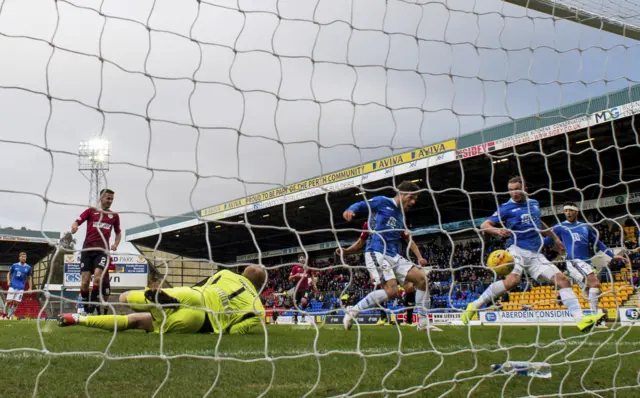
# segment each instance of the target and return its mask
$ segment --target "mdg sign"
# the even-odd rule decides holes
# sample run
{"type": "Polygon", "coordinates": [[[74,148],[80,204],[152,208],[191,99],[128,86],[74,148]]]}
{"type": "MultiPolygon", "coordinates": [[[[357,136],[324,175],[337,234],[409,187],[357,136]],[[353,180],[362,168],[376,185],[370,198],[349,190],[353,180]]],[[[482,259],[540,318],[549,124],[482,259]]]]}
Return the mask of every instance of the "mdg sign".
{"type": "Polygon", "coordinates": [[[613,120],[618,119],[621,115],[620,109],[617,107],[616,107],[600,112],[594,113],[595,121],[596,124],[613,120]]]}

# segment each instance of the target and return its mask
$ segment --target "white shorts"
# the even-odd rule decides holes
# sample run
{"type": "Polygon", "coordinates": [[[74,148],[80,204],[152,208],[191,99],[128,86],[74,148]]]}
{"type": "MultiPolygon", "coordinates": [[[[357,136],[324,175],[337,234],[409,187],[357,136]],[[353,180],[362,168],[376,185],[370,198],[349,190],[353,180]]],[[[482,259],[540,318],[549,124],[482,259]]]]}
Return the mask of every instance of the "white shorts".
{"type": "Polygon", "coordinates": [[[18,290],[11,287],[9,287],[7,297],[7,301],[12,301],[21,302],[23,296],[24,290],[18,290]]]}
{"type": "Polygon", "coordinates": [[[372,279],[376,285],[391,279],[396,279],[399,284],[403,284],[407,274],[414,265],[413,263],[398,254],[394,256],[385,255],[378,252],[365,252],[365,261],[366,267],[372,279]]]}
{"type": "Polygon", "coordinates": [[[583,260],[577,259],[573,260],[566,260],[567,269],[569,273],[569,277],[575,282],[576,282],[583,290],[586,284],[587,276],[594,273],[594,269],[592,265],[589,264],[583,260]]]}
{"type": "Polygon", "coordinates": [[[524,249],[514,245],[512,245],[506,250],[513,256],[515,265],[512,273],[515,273],[521,276],[525,270],[531,278],[540,281],[541,277],[549,282],[553,276],[560,272],[558,268],[546,258],[543,254],[524,249]]]}

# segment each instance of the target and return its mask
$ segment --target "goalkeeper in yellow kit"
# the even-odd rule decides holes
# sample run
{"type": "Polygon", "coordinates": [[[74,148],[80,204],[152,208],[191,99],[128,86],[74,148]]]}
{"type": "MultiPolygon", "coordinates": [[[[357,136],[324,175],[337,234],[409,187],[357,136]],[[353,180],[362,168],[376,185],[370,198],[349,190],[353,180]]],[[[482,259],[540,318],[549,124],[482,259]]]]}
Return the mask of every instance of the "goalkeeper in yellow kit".
{"type": "Polygon", "coordinates": [[[244,334],[263,321],[265,313],[258,292],[265,282],[266,272],[257,266],[248,266],[241,276],[227,270],[218,272],[201,285],[190,287],[169,288],[160,290],[152,289],[124,292],[120,297],[120,303],[128,304],[135,313],[126,315],[82,316],[78,314],[61,314],[58,319],[59,326],[79,325],[109,330],[141,329],[148,332],[161,333],[213,333],[244,334]]]}

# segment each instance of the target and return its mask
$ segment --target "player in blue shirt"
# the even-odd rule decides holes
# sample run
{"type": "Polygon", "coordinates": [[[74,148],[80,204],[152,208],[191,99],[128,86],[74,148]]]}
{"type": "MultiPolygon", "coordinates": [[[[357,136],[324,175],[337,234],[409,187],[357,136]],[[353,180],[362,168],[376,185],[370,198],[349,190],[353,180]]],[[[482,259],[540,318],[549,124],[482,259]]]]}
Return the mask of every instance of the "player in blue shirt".
{"type": "Polygon", "coordinates": [[[492,283],[478,299],[468,305],[462,316],[462,320],[465,325],[481,307],[492,302],[520,283],[521,275],[526,271],[529,276],[539,281],[544,280],[554,283],[559,289],[561,300],[577,323],[578,329],[583,332],[589,331],[600,321],[604,314],[584,316],[579,301],[571,288],[571,284],[564,274],[540,252],[543,245],[542,235],[549,237],[555,244],[557,249],[562,250],[563,246],[562,241],[541,221],[539,203],[535,200],[528,198],[526,185],[521,177],[514,177],[508,181],[508,187],[511,198],[508,202],[502,204],[495,213],[482,224],[481,229],[486,233],[507,239],[507,250],[514,258],[514,269],[505,279],[492,283]],[[498,224],[502,224],[506,228],[500,228],[498,224]]]}
{"type": "Polygon", "coordinates": [[[7,279],[9,282],[9,286],[6,303],[6,312],[8,320],[12,318],[19,304],[22,300],[23,294],[27,283],[30,288],[32,285],[32,278],[31,280],[32,272],[31,267],[26,263],[27,257],[26,253],[22,252],[19,255],[19,262],[12,265],[7,275],[7,279]]]}
{"type": "MultiPolygon", "coordinates": [[[[356,203],[349,207],[343,214],[345,221],[351,221],[355,216],[368,215],[369,228],[372,232],[367,246],[372,266],[376,271],[370,274],[374,280],[379,279],[382,290],[375,290],[370,293],[354,306],[346,309],[343,323],[346,330],[351,329],[354,317],[360,312],[381,304],[398,296],[398,283],[403,284],[405,280],[412,282],[416,289],[416,302],[420,328],[429,331],[436,331],[436,329],[428,326],[427,319],[424,313],[424,307],[426,299],[426,275],[400,254],[402,239],[405,232],[404,213],[416,203],[419,186],[406,180],[397,186],[398,193],[393,197],[378,196],[366,201],[356,203]]],[[[414,252],[420,265],[427,264],[416,247],[414,252]]]]}
{"type": "MultiPolygon", "coordinates": [[[[596,315],[598,311],[598,301],[600,293],[600,282],[597,277],[591,264],[592,253],[595,252],[595,248],[602,251],[614,260],[622,261],[628,264],[628,260],[622,256],[617,256],[603,243],[598,238],[596,231],[590,225],[578,221],[579,209],[575,203],[568,202],[563,205],[563,209],[566,220],[561,223],[554,226],[552,230],[562,241],[565,247],[566,253],[566,263],[570,278],[578,284],[584,290],[587,284],[589,287],[589,298],[591,313],[596,315]]],[[[545,246],[551,243],[548,238],[545,238],[545,246]]]]}
{"type": "MultiPolygon", "coordinates": [[[[375,230],[375,221],[371,220],[374,224],[370,227],[368,221],[365,221],[362,227],[362,231],[358,240],[349,247],[345,249],[340,247],[336,249],[336,255],[341,257],[343,255],[349,255],[361,252],[364,247],[364,256],[366,268],[370,276],[370,280],[374,285],[374,289],[382,289],[381,284],[382,278],[374,260],[371,244],[374,235],[368,232],[375,230]]],[[[409,235],[403,232],[402,239],[408,241],[409,247],[419,261],[423,257],[414,241],[410,239],[409,235]]],[[[380,319],[377,324],[380,326],[390,323],[385,309],[381,307],[380,312],[380,319]]],[[[413,313],[413,308],[415,305],[415,294],[408,294],[413,299],[409,302],[413,303],[408,311],[409,315],[413,313]]],[[[412,283],[406,281],[404,287],[406,292],[410,290],[415,293],[412,283]]],[[[409,316],[409,322],[404,324],[411,324],[411,316],[409,316]]],[[[382,302],[377,303],[382,305],[382,302]]]]}

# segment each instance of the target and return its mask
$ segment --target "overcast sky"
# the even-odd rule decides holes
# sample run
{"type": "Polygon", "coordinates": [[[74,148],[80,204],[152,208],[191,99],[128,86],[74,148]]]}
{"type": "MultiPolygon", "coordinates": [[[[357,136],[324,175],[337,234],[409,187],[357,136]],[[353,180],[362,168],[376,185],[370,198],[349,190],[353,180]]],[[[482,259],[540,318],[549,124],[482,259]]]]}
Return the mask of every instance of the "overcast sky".
{"type": "Polygon", "coordinates": [[[107,185],[117,192],[113,209],[121,212],[124,229],[152,221],[149,215],[172,216],[253,193],[417,147],[626,87],[640,80],[640,52],[636,42],[564,21],[554,23],[545,16],[493,0],[432,2],[419,6],[410,1],[356,0],[218,1],[204,2],[155,0],[113,0],[97,1],[0,0],[0,164],[2,171],[1,199],[0,226],[65,231],[88,203],[89,183],[77,170],[78,142],[100,133],[112,142],[113,154],[107,185]],[[50,203],[45,212],[45,198],[65,205],[50,203]]]}

